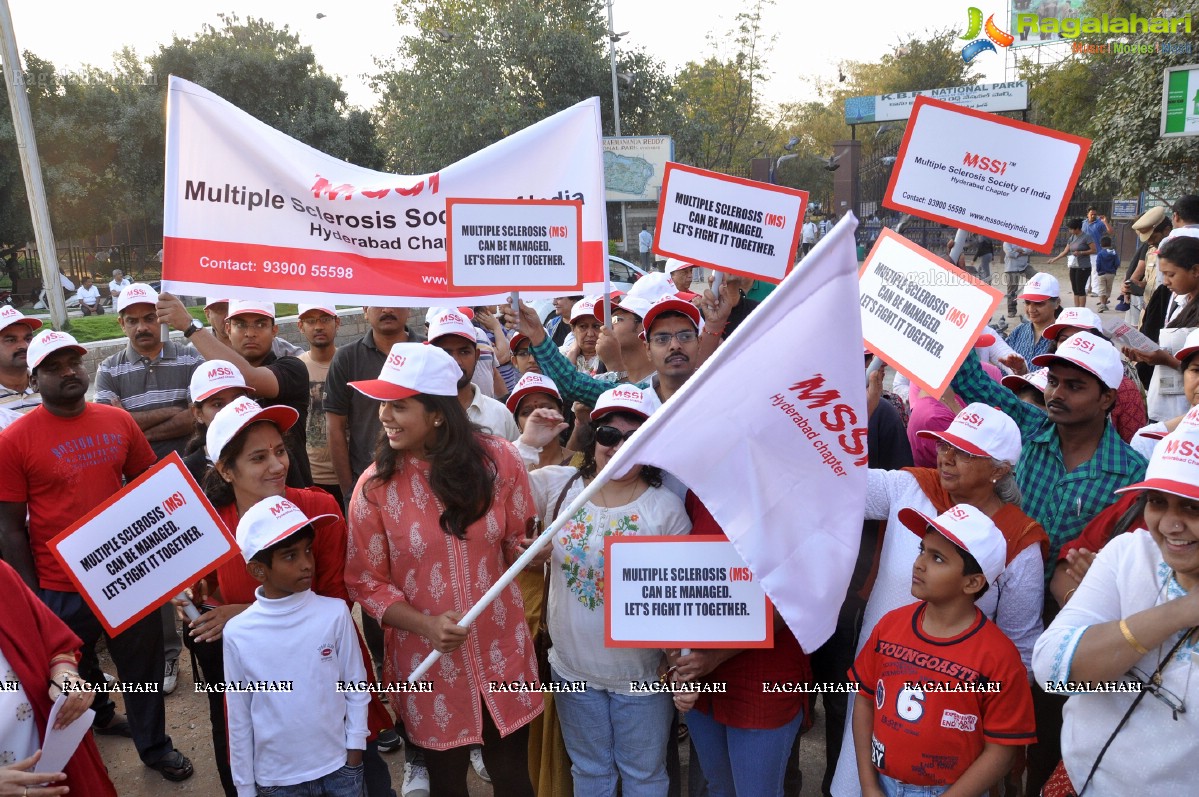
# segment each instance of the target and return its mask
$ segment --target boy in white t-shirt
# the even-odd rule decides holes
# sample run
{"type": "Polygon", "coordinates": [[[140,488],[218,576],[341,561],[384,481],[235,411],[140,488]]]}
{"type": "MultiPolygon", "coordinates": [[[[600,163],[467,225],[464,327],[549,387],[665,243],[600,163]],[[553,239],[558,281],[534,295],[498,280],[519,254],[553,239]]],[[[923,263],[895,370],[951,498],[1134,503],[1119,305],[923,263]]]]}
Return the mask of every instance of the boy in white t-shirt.
{"type": "Polygon", "coordinates": [[[252,797],[263,792],[281,796],[361,797],[364,793],[362,754],[366,747],[369,692],[339,689],[341,683],[358,683],[367,679],[353,621],[344,602],[312,593],[314,523],[334,517],[328,514],[309,519],[296,505],[281,496],[264,499],[246,511],[239,522],[236,536],[251,577],[260,582],[256,601],[224,627],[224,667],[231,770],[239,797],[252,797]]]}

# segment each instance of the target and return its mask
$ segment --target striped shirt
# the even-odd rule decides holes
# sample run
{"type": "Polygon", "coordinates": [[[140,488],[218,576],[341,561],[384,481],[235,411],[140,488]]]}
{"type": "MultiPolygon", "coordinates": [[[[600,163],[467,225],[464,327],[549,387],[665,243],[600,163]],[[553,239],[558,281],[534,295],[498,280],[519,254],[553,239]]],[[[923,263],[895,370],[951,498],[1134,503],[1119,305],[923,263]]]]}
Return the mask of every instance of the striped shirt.
{"type": "MultiPolygon", "coordinates": [[[[184,409],[190,405],[189,386],[193,372],[204,360],[194,347],[169,341],[163,344],[159,356],[152,360],[138,353],[131,345],[107,358],[100,365],[97,373],[95,401],[119,406],[131,413],[174,407],[184,409]]],[[[182,453],[190,434],[150,443],[159,459],[175,450],[182,453]]]]}
{"type": "Polygon", "coordinates": [[[1114,490],[1140,480],[1144,477],[1147,460],[1121,440],[1110,420],[1106,423],[1098,446],[1091,459],[1068,472],[1065,468],[1056,426],[1042,408],[1026,403],[988,377],[980,366],[977,354],[971,351],[953,381],[952,388],[966,402],[981,402],[999,408],[1016,422],[1021,432],[1023,445],[1015,476],[1023,496],[1021,509],[1044,527],[1050,539],[1050,551],[1045,560],[1046,580],[1051,576],[1062,546],[1078,537],[1092,518],[1116,500],[1114,490]]]}
{"type": "MultiPolygon", "coordinates": [[[[530,348],[542,372],[554,382],[566,402],[578,401],[593,407],[601,394],[619,384],[629,382],[621,372],[608,372],[595,376],[579,371],[575,364],[562,354],[549,336],[540,343],[530,348]]],[[[634,384],[644,390],[651,387],[652,374],[634,384]]]]}

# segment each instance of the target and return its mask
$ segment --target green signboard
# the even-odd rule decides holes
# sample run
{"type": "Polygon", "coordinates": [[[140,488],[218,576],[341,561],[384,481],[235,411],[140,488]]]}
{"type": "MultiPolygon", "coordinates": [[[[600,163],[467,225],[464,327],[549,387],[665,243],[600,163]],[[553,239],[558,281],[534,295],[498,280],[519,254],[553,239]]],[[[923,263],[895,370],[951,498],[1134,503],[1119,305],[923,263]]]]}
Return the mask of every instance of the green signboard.
{"type": "Polygon", "coordinates": [[[1163,104],[1161,126],[1161,136],[1167,137],[1199,135],[1199,64],[1166,68],[1164,73],[1163,104]]]}

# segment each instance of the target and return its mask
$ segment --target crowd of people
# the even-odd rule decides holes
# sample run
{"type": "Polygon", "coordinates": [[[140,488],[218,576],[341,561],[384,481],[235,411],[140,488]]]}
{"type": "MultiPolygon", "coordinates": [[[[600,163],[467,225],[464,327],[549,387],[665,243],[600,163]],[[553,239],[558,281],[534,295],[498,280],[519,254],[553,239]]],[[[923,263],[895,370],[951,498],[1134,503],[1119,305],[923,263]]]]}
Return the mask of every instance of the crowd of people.
{"type": "MultiPolygon", "coordinates": [[[[1028,252],[1004,252],[1009,283],[1027,318],[1006,338],[987,329],[940,398],[885,376],[867,353],[869,466],[859,558],[830,640],[806,653],[777,614],[770,649],[630,648],[605,646],[605,537],[724,534],[700,497],[668,472],[646,466],[609,478],[604,465],[755,309],[744,279],[729,274],[718,291],[691,292],[692,265],[673,261],[622,295],[560,297],[548,322],[528,306],[429,308],[419,329],[405,307],[364,307],[367,333],[339,346],[340,312],[331,305],[299,305],[298,320],[307,351],[281,340],[271,302],[208,298],[201,323],[178,298],[136,282],[122,287],[113,304],[129,343],[90,374],[77,341],[10,307],[0,307],[0,671],[0,795],[116,794],[90,733],[61,774],[32,773],[55,700],[59,727],[92,707],[94,734],[130,737],[143,764],[169,781],[187,780],[197,768],[167,735],[167,700],[187,648],[208,701],[213,761],[223,795],[466,795],[472,769],[500,795],[681,795],[799,795],[799,747],[822,699],[826,795],[1188,793],[1185,758],[1198,735],[1199,678],[1191,679],[1199,641],[1199,196],[1188,196],[1134,224],[1142,242],[1125,288],[1142,287],[1140,329],[1152,345],[1114,344],[1080,273],[1065,309],[1056,277],[1026,272],[1028,252]],[[48,543],[147,469],[177,452],[241,550],[188,590],[200,616],[188,621],[172,603],[109,635],[53,555],[48,543]],[[467,628],[457,623],[585,488],[595,492],[467,628]],[[95,649],[105,636],[124,710],[120,712],[95,649]],[[398,686],[434,651],[441,659],[411,687],[398,686]],[[403,780],[395,783],[383,755],[404,748],[403,780]],[[227,688],[287,681],[290,691],[227,688]],[[164,343],[160,324],[183,334],[164,343]]],[[[1090,255],[1089,233],[1076,231],[1070,257],[1090,255]]]]}

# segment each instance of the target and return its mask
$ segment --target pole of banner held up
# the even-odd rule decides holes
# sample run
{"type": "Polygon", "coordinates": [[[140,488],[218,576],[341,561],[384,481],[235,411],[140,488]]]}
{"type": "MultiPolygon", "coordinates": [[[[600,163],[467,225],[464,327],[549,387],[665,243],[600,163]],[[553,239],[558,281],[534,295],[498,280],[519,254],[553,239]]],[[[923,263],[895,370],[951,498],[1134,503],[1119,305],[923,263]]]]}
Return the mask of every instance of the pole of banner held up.
{"type": "MultiPolygon", "coordinates": [[[[482,613],[536,557],[538,553],[579,509],[583,507],[606,483],[610,479],[609,468],[605,467],[595,477],[544,531],[462,618],[458,621],[458,625],[465,628],[469,627],[482,613]]],[[[407,678],[409,683],[419,680],[438,660],[442,655],[440,651],[433,650],[407,678]]]]}
{"type": "Polygon", "coordinates": [[[13,119],[18,152],[30,207],[46,299],[53,324],[59,330],[70,329],[56,252],[56,246],[45,196],[44,186],[19,53],[17,46],[8,0],[0,0],[0,58],[3,62],[6,87],[13,119]]]}

